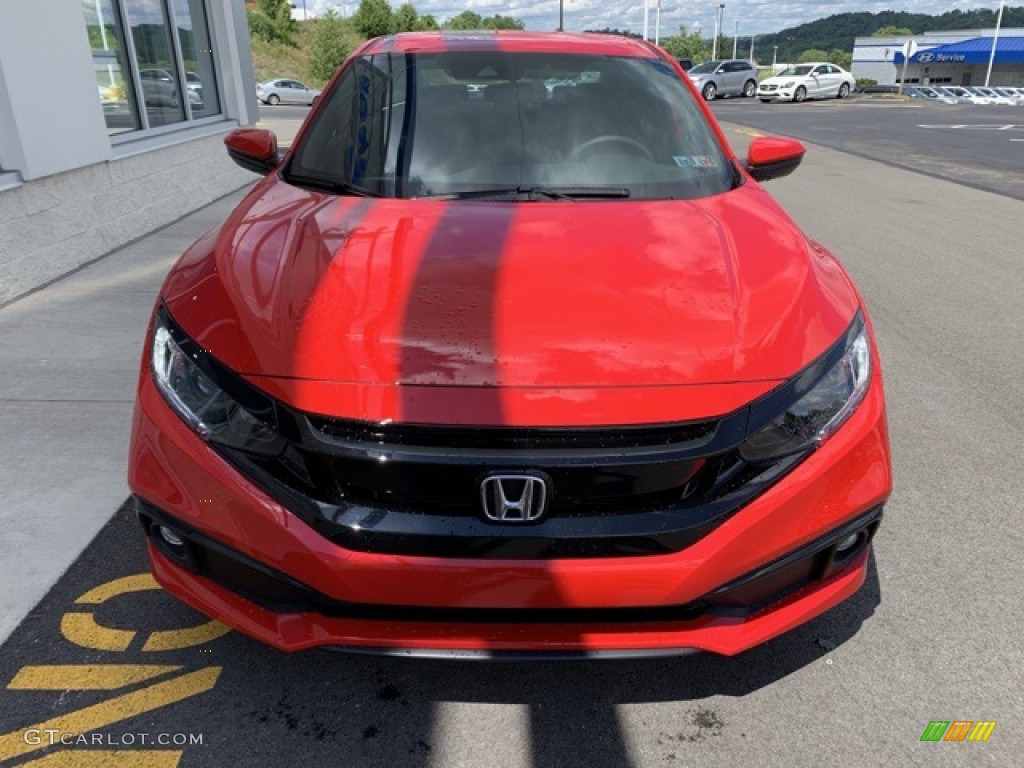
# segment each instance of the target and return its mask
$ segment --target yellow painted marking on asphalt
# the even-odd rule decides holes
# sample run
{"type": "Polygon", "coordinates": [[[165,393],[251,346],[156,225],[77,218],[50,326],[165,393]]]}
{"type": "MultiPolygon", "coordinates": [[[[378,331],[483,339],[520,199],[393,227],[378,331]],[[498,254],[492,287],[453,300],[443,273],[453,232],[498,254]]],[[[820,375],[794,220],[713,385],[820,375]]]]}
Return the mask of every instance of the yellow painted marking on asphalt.
{"type": "Polygon", "coordinates": [[[11,690],[113,690],[154,678],[167,673],[179,671],[181,666],[171,665],[146,665],[138,664],[126,665],[111,664],[107,665],[34,665],[22,667],[6,687],[11,690]]]}
{"type": "Polygon", "coordinates": [[[113,765],[122,768],[176,768],[179,764],[183,752],[174,750],[86,750],[66,750],[50,754],[21,764],[21,768],[108,768],[113,765]]]}
{"type": "Polygon", "coordinates": [[[143,573],[116,579],[105,583],[85,593],[76,600],[76,604],[100,604],[113,597],[123,594],[135,592],[161,589],[150,573],[143,573]]]}
{"type": "Polygon", "coordinates": [[[48,744],[27,744],[24,735],[26,730],[35,729],[44,732],[49,729],[72,734],[86,733],[209,691],[214,687],[221,672],[222,667],[207,667],[196,671],[62,715],[0,735],[0,761],[9,760],[42,748],[48,744]]]}
{"type": "Polygon", "coordinates": [[[182,649],[204,644],[220,637],[231,631],[230,627],[216,621],[210,621],[199,626],[181,629],[153,631],[143,646],[143,652],[154,651],[162,651],[182,649]]]}
{"type": "Polygon", "coordinates": [[[60,629],[65,638],[71,642],[85,648],[106,651],[126,651],[136,635],[136,631],[115,629],[99,625],[91,613],[76,613],[65,613],[61,620],[60,629]]]}
{"type": "Polygon", "coordinates": [[[756,130],[751,128],[741,127],[734,128],[735,132],[756,138],[766,135],[756,130]]]}

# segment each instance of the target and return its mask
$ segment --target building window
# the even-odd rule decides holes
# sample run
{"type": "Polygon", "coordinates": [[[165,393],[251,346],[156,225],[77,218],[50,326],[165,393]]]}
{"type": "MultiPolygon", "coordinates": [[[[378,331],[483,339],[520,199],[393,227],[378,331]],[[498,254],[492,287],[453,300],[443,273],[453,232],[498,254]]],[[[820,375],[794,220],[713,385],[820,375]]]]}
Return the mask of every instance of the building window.
{"type": "Polygon", "coordinates": [[[221,110],[211,39],[204,0],[82,0],[82,7],[92,49],[99,93],[109,133],[113,135],[134,131],[145,131],[218,115],[221,110]]]}

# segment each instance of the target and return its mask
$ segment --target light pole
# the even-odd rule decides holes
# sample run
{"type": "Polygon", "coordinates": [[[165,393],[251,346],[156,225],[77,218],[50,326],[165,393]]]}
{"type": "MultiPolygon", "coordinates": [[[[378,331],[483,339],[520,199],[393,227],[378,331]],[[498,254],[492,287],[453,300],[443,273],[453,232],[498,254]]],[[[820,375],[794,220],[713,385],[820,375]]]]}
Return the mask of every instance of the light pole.
{"type": "Polygon", "coordinates": [[[997,18],[997,22],[992,44],[985,81],[985,87],[989,86],[999,35],[1005,2],[1005,0],[1000,0],[1000,4],[997,18]]]}
{"type": "Polygon", "coordinates": [[[735,20],[734,36],[733,59],[736,59],[738,54],[738,35],[739,19],[735,20]]]}
{"type": "Polygon", "coordinates": [[[662,0],[657,0],[655,30],[655,41],[656,45],[660,45],[660,32],[661,18],[662,0]]]}
{"type": "Polygon", "coordinates": [[[751,35],[751,40],[749,56],[749,60],[753,63],[754,59],[755,36],[751,35]]]}
{"type": "Polygon", "coordinates": [[[774,75],[776,71],[777,67],[777,54],[778,46],[773,44],[772,74],[774,75]]]}
{"type": "Polygon", "coordinates": [[[722,3],[718,5],[715,23],[715,36],[713,42],[713,52],[712,59],[714,60],[718,58],[718,47],[719,39],[722,29],[722,19],[725,5],[722,3]]]}
{"type": "Polygon", "coordinates": [[[649,0],[644,0],[644,9],[643,32],[643,38],[646,42],[649,38],[649,0]]]}

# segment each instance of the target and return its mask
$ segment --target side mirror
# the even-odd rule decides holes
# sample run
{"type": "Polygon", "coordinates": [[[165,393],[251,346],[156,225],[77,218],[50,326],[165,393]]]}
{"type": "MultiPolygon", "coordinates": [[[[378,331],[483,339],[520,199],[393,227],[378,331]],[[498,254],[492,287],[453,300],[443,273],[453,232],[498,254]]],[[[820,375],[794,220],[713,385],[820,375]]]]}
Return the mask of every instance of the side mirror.
{"type": "Polygon", "coordinates": [[[261,129],[239,129],[230,133],[224,140],[229,155],[234,162],[245,169],[261,175],[266,175],[276,168],[280,162],[276,136],[272,131],[261,129]]]}
{"type": "Polygon", "coordinates": [[[800,165],[806,150],[803,144],[795,139],[766,137],[759,137],[752,141],[748,150],[747,169],[754,179],[760,182],[782,177],[790,174],[800,165]]]}

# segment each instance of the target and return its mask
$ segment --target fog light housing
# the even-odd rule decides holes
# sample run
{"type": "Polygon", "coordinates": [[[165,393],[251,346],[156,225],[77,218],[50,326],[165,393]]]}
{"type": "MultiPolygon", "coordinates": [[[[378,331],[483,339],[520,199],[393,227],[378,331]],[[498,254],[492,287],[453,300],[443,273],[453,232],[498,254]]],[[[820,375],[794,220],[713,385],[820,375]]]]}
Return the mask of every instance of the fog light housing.
{"type": "Polygon", "coordinates": [[[165,543],[177,550],[184,550],[184,541],[171,529],[165,526],[159,526],[158,529],[159,534],[165,543]]]}

